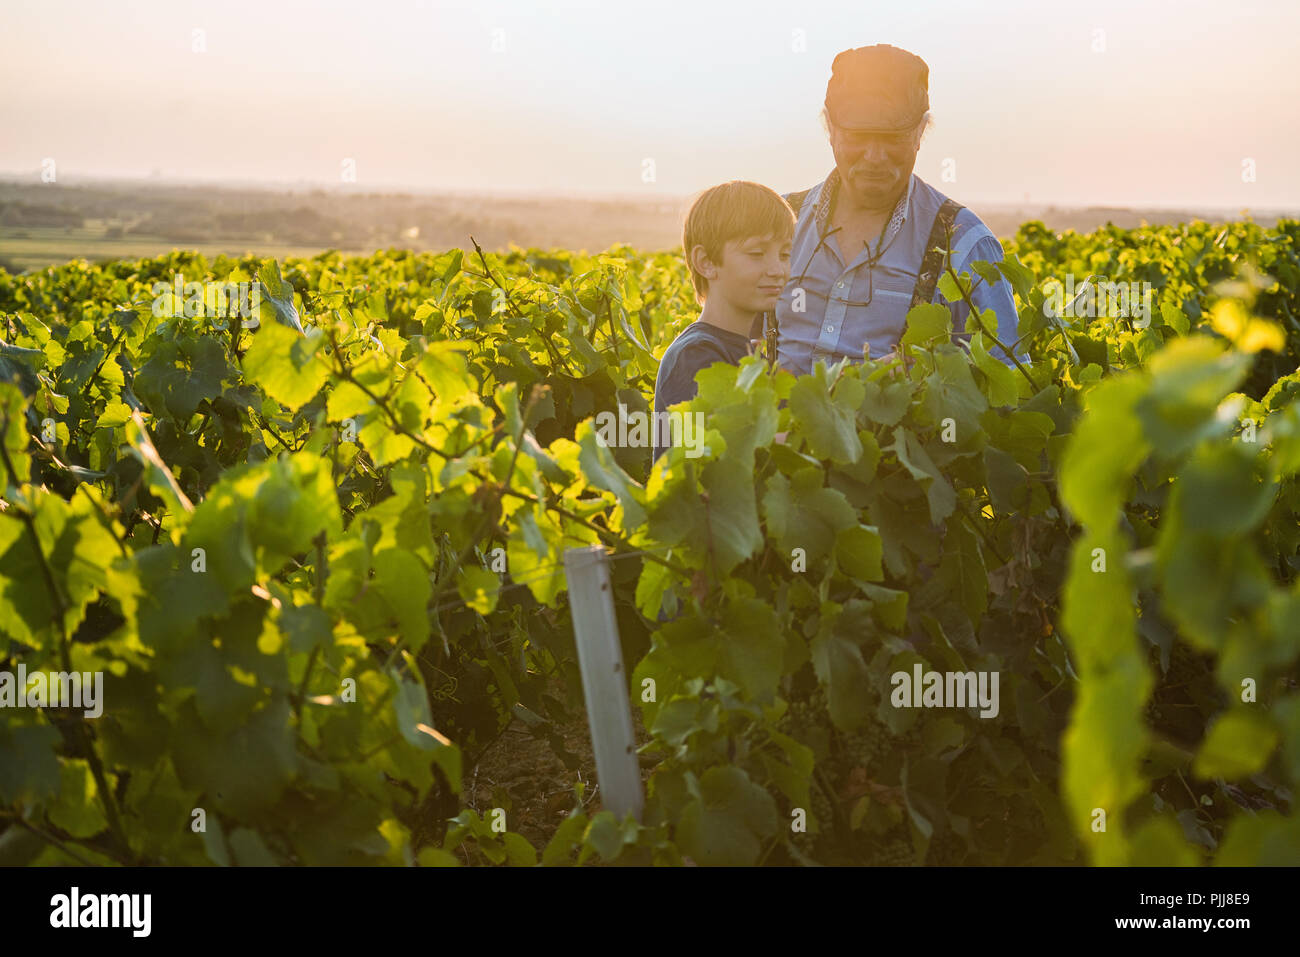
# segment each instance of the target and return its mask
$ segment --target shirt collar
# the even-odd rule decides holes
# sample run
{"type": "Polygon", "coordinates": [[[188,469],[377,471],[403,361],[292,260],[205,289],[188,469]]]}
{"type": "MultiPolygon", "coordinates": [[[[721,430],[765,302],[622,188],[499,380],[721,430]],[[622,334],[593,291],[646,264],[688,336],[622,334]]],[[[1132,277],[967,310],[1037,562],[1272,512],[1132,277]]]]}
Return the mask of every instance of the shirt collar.
{"type": "MultiPolygon", "coordinates": [[[[815,212],[819,236],[825,234],[831,209],[839,190],[841,180],[838,167],[834,167],[824,182],[815,212]]],[[[891,216],[886,232],[887,236],[896,231],[908,219],[916,178],[914,173],[909,176],[907,191],[900,198],[891,216]]]]}

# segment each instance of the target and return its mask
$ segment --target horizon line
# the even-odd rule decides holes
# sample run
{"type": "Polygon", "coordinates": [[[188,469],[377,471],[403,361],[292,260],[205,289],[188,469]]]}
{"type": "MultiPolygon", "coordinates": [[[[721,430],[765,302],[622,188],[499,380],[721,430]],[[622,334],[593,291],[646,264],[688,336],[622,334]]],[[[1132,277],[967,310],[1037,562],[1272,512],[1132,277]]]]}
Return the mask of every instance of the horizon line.
{"type": "MultiPolygon", "coordinates": [[[[388,196],[427,196],[484,197],[497,199],[614,200],[652,205],[689,199],[701,191],[648,193],[631,190],[612,190],[596,188],[560,189],[549,187],[490,187],[421,186],[397,183],[378,183],[367,188],[358,183],[342,183],[303,179],[296,180],[174,177],[145,174],[137,176],[74,173],[52,184],[39,181],[39,170],[25,171],[0,170],[0,184],[13,185],[76,187],[89,185],[147,187],[176,187],[222,189],[244,189],[262,192],[322,192],[337,195],[388,196]]],[[[1065,210],[1174,211],[1214,210],[1269,214],[1300,214],[1300,207],[1283,205],[1271,206],[1250,206],[1189,200],[1151,202],[1143,204],[1112,200],[1073,202],[1032,197],[1018,199],[968,198],[964,204],[1008,209],[1053,208],[1065,210]]]]}

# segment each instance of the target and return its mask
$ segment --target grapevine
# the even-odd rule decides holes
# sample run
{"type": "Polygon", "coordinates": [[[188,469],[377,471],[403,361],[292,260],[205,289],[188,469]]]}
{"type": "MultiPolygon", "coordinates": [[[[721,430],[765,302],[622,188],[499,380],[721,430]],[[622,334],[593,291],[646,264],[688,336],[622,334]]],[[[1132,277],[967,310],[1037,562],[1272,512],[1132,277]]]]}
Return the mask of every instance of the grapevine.
{"type": "Polygon", "coordinates": [[[940,284],[950,302],[968,300],[972,284],[1005,280],[1014,288],[1027,364],[1004,367],[974,321],[968,347],[953,345],[949,310],[931,305],[910,312],[904,356],[791,375],[755,357],[701,371],[693,405],[717,437],[699,457],[602,442],[596,415],[651,407],[659,356],[697,308],[680,258],[616,247],[596,256],[559,251],[327,254],[284,262],[187,254],[0,276],[0,671],[102,674],[103,714],[46,704],[8,709],[0,729],[0,864],[222,864],[847,863],[881,865],[1295,863],[1300,569],[1300,223],[1277,224],[1190,225],[1058,236],[1031,222],[1007,243],[1004,262],[940,284]],[[568,548],[604,546],[631,692],[648,739],[645,814],[626,829],[597,803],[580,801],[540,847],[464,802],[474,768],[526,715],[529,734],[567,755],[558,727],[582,719],[583,697],[563,568],[568,548]],[[1104,261],[1118,280],[1154,283],[1152,317],[1046,317],[1044,283],[1062,274],[1092,275],[1104,261]],[[264,287],[259,323],[238,329],[151,290],[181,275],[264,287]],[[1000,677],[998,703],[893,704],[893,677],[915,671],[1000,677]],[[1095,840],[1095,809],[1107,810],[1107,841],[1095,840]]]}

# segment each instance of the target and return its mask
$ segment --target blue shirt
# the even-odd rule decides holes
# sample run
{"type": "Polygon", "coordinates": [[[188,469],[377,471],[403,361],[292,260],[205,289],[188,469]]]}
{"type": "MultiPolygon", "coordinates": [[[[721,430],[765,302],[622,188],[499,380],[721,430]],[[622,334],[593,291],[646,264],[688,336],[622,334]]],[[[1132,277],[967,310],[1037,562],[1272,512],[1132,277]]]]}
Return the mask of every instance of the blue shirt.
{"type": "MultiPolygon", "coordinates": [[[[661,360],[657,375],[654,400],[655,422],[668,407],[693,398],[697,391],[695,376],[702,369],[717,362],[737,363],[752,351],[751,339],[698,319],[688,325],[667,348],[661,360]]],[[[654,444],[652,462],[666,449],[654,444]]],[[[653,430],[652,436],[658,438],[658,430],[653,430]]],[[[755,319],[757,326],[762,316],[755,319]]]]}
{"type": "MultiPolygon", "coordinates": [[[[779,332],[778,363],[796,374],[808,374],[819,358],[829,365],[845,356],[861,361],[866,342],[874,359],[896,348],[906,328],[905,321],[936,213],[946,197],[913,174],[881,238],[871,237],[870,253],[878,258],[873,267],[866,248],[854,253],[846,264],[841,257],[838,233],[819,243],[829,226],[830,210],[840,183],[838,168],[807,194],[799,213],[792,245],[790,278],[775,309],[779,332]],[[805,290],[804,312],[792,310],[795,288],[805,290]]],[[[993,309],[997,317],[997,338],[1009,346],[1016,341],[1018,318],[1010,285],[1004,278],[992,286],[971,270],[972,261],[999,262],[1005,256],[1000,242],[972,210],[961,208],[953,224],[952,265],[958,273],[970,272],[974,286],[971,297],[978,309],[993,309]]],[[[964,302],[949,305],[955,338],[970,339],[964,331],[968,308],[964,302]]],[[[1011,366],[1012,362],[997,346],[990,346],[991,355],[1011,366]]],[[[931,302],[941,301],[937,286],[931,302]]]]}

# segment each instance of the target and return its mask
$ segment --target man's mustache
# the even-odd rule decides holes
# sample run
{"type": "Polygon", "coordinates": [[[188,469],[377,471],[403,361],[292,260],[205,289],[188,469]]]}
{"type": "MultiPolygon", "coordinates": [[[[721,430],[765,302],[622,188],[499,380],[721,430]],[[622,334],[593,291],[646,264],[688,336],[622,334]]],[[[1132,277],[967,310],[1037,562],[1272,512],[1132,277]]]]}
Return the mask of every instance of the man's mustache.
{"type": "Polygon", "coordinates": [[[855,168],[851,170],[851,174],[869,177],[882,178],[887,177],[892,178],[896,178],[897,174],[897,170],[892,169],[880,170],[865,168],[855,168]]]}

